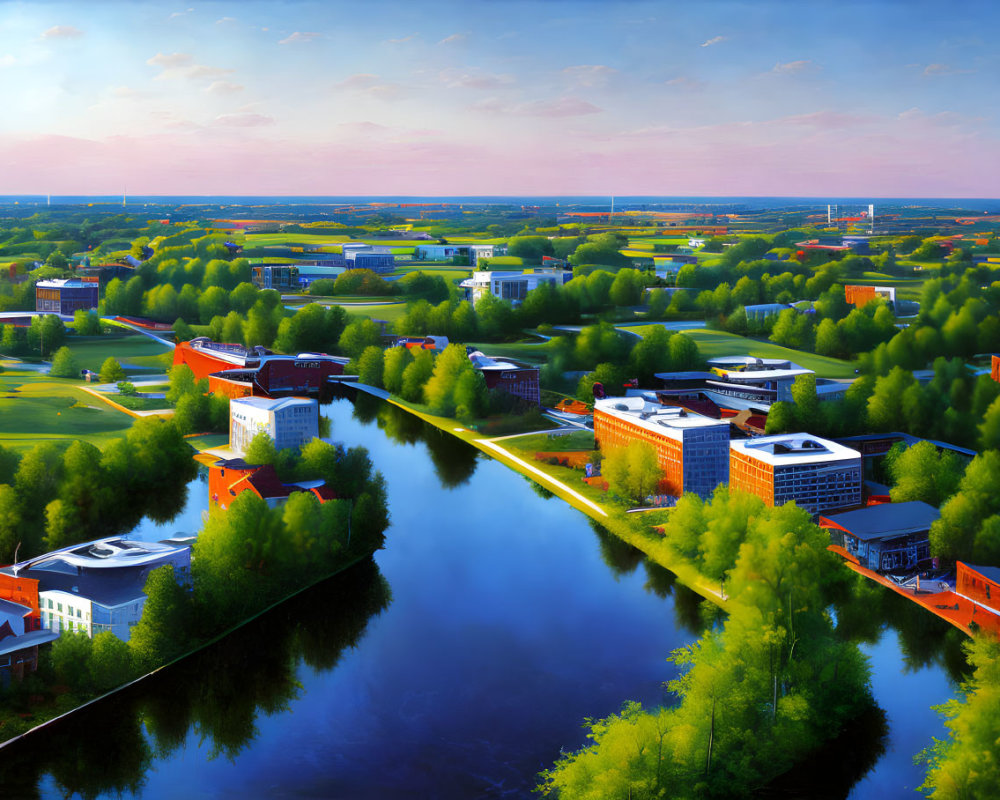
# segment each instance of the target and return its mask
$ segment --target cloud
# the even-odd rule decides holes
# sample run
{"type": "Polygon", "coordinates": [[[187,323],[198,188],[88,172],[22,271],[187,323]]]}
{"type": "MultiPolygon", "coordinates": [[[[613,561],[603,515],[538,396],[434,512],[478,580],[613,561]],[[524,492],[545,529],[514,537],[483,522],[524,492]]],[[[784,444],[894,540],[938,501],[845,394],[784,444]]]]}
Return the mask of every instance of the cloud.
{"type": "Polygon", "coordinates": [[[321,34],[317,32],[302,32],[296,31],[284,39],[277,42],[282,45],[301,43],[309,42],[321,37],[321,34]]]}
{"type": "Polygon", "coordinates": [[[379,82],[379,75],[368,73],[358,73],[350,76],[339,82],[333,85],[337,89],[356,90],[362,90],[370,88],[379,82]]]}
{"type": "Polygon", "coordinates": [[[226,16],[219,19],[214,23],[217,25],[237,23],[237,19],[233,17],[226,16]]]}
{"type": "Polygon", "coordinates": [[[600,113],[602,109],[586,101],[576,97],[568,96],[547,100],[541,100],[511,105],[503,103],[497,98],[488,98],[475,104],[472,109],[481,112],[522,116],[555,118],[581,116],[600,113]]]}
{"type": "Polygon", "coordinates": [[[466,39],[466,34],[462,33],[454,33],[440,40],[437,44],[441,45],[460,42],[466,39]]]}
{"type": "Polygon", "coordinates": [[[718,35],[707,40],[698,46],[702,47],[707,47],[726,41],[728,37],[718,35]]]}
{"type": "Polygon", "coordinates": [[[384,43],[389,44],[399,44],[411,41],[420,35],[416,32],[402,37],[396,38],[392,38],[384,40],[384,43]]]}
{"type": "Polygon", "coordinates": [[[939,63],[932,63],[927,65],[923,71],[924,76],[936,76],[949,75],[966,74],[974,72],[974,70],[966,70],[954,68],[947,64],[939,63]]]}
{"type": "Polygon", "coordinates": [[[166,54],[159,52],[145,62],[149,65],[159,67],[165,70],[171,70],[189,66],[195,62],[192,55],[185,53],[178,53],[166,54]]]}
{"type": "Polygon", "coordinates": [[[168,19],[172,19],[184,16],[187,14],[191,13],[195,10],[192,8],[188,8],[184,11],[180,11],[174,12],[169,15],[168,19]]]}
{"type": "Polygon", "coordinates": [[[224,95],[237,93],[243,91],[244,86],[226,81],[215,81],[203,90],[208,93],[215,94],[224,95]]]}
{"type": "Polygon", "coordinates": [[[439,78],[449,88],[493,89],[511,85],[515,82],[514,76],[507,74],[487,73],[476,71],[463,72],[453,69],[447,69],[439,72],[439,78]]]}
{"type": "Polygon", "coordinates": [[[18,61],[12,54],[8,53],[0,57],[0,68],[9,67],[14,65],[18,61]]]}
{"type": "Polygon", "coordinates": [[[819,68],[817,64],[811,60],[798,60],[784,63],[776,63],[770,72],[780,74],[799,74],[810,70],[819,68]]]}
{"type": "Polygon", "coordinates": [[[605,65],[577,65],[564,68],[561,73],[566,76],[576,85],[587,87],[602,86],[613,76],[617,74],[617,70],[605,65]]]}
{"type": "Polygon", "coordinates": [[[271,117],[266,115],[254,113],[238,113],[234,114],[225,114],[217,116],[214,121],[214,124],[226,127],[235,127],[244,128],[268,126],[274,124],[275,120],[271,117]]]}
{"type": "Polygon", "coordinates": [[[704,87],[704,82],[696,78],[685,76],[679,76],[672,79],[665,81],[665,85],[690,90],[700,89],[704,87]]]}
{"type": "Polygon", "coordinates": [[[190,79],[215,79],[235,72],[234,69],[207,66],[207,65],[196,64],[184,71],[184,76],[190,79]]]}
{"type": "Polygon", "coordinates": [[[789,116],[775,120],[774,123],[808,126],[826,130],[851,128],[860,125],[868,124],[878,121],[879,118],[872,115],[855,114],[827,110],[789,116]]]}
{"type": "Polygon", "coordinates": [[[41,39],[72,38],[78,38],[84,36],[83,31],[71,25],[56,25],[44,31],[41,35],[41,39]]]}
{"type": "Polygon", "coordinates": [[[120,86],[112,89],[111,94],[116,97],[130,100],[148,97],[148,94],[127,86],[120,86]]]}

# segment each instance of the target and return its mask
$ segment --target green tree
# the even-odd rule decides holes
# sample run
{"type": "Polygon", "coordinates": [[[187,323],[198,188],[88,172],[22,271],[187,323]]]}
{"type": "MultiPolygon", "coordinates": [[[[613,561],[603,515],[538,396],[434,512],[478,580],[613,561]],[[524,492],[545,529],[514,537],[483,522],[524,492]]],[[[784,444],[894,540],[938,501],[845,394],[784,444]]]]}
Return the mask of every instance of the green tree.
{"type": "Polygon", "coordinates": [[[64,630],[59,639],[52,643],[50,656],[53,669],[57,680],[70,687],[74,692],[83,693],[92,690],[92,681],[89,666],[92,649],[92,642],[85,632],[69,632],[64,630]]]}
{"type": "Polygon", "coordinates": [[[402,395],[404,369],[414,360],[407,347],[392,347],[384,350],[384,359],[383,380],[384,386],[391,394],[402,395]]]}
{"type": "Polygon", "coordinates": [[[338,343],[341,351],[353,359],[358,359],[368,346],[380,346],[382,339],[382,334],[380,326],[370,319],[365,318],[348,324],[341,335],[338,343]]]}
{"type": "Polygon", "coordinates": [[[658,463],[655,449],[651,444],[640,441],[632,441],[627,446],[612,449],[606,453],[602,465],[602,476],[606,478],[612,491],[637,503],[641,503],[646,497],[654,492],[663,477],[663,473],[658,463]]]}
{"type": "Polygon", "coordinates": [[[260,430],[253,437],[247,447],[244,455],[244,459],[248,464],[274,465],[278,459],[278,453],[273,439],[266,430],[260,430]]]}
{"type": "Polygon", "coordinates": [[[101,693],[125,684],[134,677],[134,672],[129,645],[109,631],[103,631],[93,636],[92,649],[89,662],[90,680],[95,689],[101,693]]]}
{"type": "Polygon", "coordinates": [[[68,347],[64,346],[57,350],[53,356],[52,363],[49,373],[52,377],[73,378],[79,378],[81,373],[79,365],[72,351],[68,347]]]}
{"type": "Polygon", "coordinates": [[[127,376],[120,363],[114,357],[109,356],[103,363],[100,369],[100,381],[103,383],[115,383],[125,380],[127,376]]]}
{"type": "Polygon", "coordinates": [[[77,334],[81,336],[97,336],[101,335],[101,328],[100,319],[96,311],[92,310],[78,309],[74,313],[74,318],[73,327],[77,334]]]}
{"type": "Polygon", "coordinates": [[[145,672],[163,665],[186,650],[194,632],[192,628],[194,624],[191,594],[178,580],[172,565],[165,565],[152,570],[147,578],[144,590],[146,597],[142,615],[137,625],[133,627],[128,644],[132,660],[137,667],[145,672]]]}
{"type": "Polygon", "coordinates": [[[920,500],[938,507],[955,493],[962,476],[962,467],[959,457],[953,451],[938,451],[935,445],[928,441],[921,441],[911,446],[895,445],[886,458],[886,467],[892,479],[891,497],[893,502],[903,502],[920,500]]]}
{"type": "Polygon", "coordinates": [[[404,368],[402,375],[401,395],[403,399],[412,402],[422,402],[424,397],[424,387],[434,371],[435,355],[431,350],[421,350],[414,355],[413,361],[404,368]]]}
{"type": "Polygon", "coordinates": [[[379,346],[367,346],[357,361],[357,371],[360,382],[369,385],[379,387],[383,386],[384,350],[379,346]]]}

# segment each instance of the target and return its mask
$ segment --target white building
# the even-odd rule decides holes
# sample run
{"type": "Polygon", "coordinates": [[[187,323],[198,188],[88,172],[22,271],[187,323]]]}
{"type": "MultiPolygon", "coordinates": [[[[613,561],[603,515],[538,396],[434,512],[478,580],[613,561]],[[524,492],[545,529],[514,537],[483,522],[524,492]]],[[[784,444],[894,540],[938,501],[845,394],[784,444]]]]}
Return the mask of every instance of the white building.
{"type": "Polygon", "coordinates": [[[230,449],[242,456],[255,435],[262,429],[273,439],[277,450],[300,447],[319,436],[318,419],[318,402],[314,399],[294,397],[276,399],[257,397],[245,397],[230,399],[230,449]]]}
{"type": "Polygon", "coordinates": [[[731,489],[746,491],[761,497],[768,505],[779,506],[791,501],[813,513],[858,506],[862,501],[862,458],[859,452],[832,441],[802,433],[765,436],[730,442],[730,458],[729,481],[731,489]]]}
{"type": "Polygon", "coordinates": [[[572,278],[572,272],[563,270],[540,270],[529,271],[476,271],[471,278],[462,281],[460,287],[465,290],[467,299],[474,304],[487,294],[506,300],[517,306],[524,300],[528,292],[545,283],[561,286],[572,278]]]}
{"type": "MultiPolygon", "coordinates": [[[[712,400],[718,402],[711,392],[725,399],[720,403],[727,407],[769,409],[771,404],[779,401],[792,402],[791,388],[796,378],[802,375],[815,375],[814,371],[783,359],[772,359],[749,356],[729,356],[709,359],[707,363],[711,372],[719,376],[720,380],[706,387],[712,400]],[[741,393],[740,387],[746,387],[746,391],[741,393]]],[[[822,378],[816,378],[816,391],[819,400],[842,399],[849,384],[822,378]]]]}
{"type": "Polygon", "coordinates": [[[178,578],[187,583],[190,570],[190,547],[178,541],[144,542],[112,537],[66,548],[5,568],[5,572],[37,580],[42,628],[58,633],[62,631],[83,632],[90,636],[108,630],[124,641],[129,641],[131,630],[141,617],[146,597],[143,590],[149,573],[160,566],[172,565],[178,578]]]}
{"type": "Polygon", "coordinates": [[[452,262],[456,257],[471,266],[477,265],[480,259],[502,255],[506,253],[506,245],[480,244],[428,244],[414,247],[414,260],[431,260],[452,262]]]}

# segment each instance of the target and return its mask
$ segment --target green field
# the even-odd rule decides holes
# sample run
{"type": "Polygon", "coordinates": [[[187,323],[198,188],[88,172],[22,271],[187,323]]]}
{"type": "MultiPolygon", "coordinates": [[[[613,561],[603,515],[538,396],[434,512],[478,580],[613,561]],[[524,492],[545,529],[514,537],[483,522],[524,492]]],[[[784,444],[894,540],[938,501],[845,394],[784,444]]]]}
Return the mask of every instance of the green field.
{"type": "Polygon", "coordinates": [[[101,447],[110,441],[123,436],[132,425],[133,418],[117,410],[83,391],[71,382],[52,378],[33,372],[18,372],[15,365],[7,365],[5,373],[0,374],[0,445],[17,450],[27,450],[42,441],[70,442],[79,438],[101,447]]]}
{"type": "Polygon", "coordinates": [[[369,318],[383,320],[393,323],[403,316],[406,311],[406,303],[397,303],[389,305],[348,305],[342,306],[350,318],[369,318]]]}
{"type": "Polygon", "coordinates": [[[510,449],[516,449],[524,452],[569,451],[591,451],[595,449],[595,441],[593,431],[581,431],[557,435],[543,433],[527,435],[511,439],[505,441],[504,446],[510,449]]]}
{"type": "Polygon", "coordinates": [[[161,368],[172,362],[172,350],[141,334],[133,334],[124,336],[68,337],[67,343],[82,369],[97,371],[108,357],[115,357],[124,367],[161,368]],[[163,356],[167,356],[165,364],[163,356]]]}
{"type": "MultiPolygon", "coordinates": [[[[694,339],[703,358],[707,359],[726,356],[747,355],[764,358],[787,359],[805,368],[814,370],[819,377],[834,378],[852,378],[856,375],[854,363],[779,346],[775,344],[733,334],[727,332],[704,329],[689,329],[682,332],[694,339]]],[[[641,334],[644,330],[655,326],[643,325],[625,327],[624,329],[641,334]]]]}
{"type": "Polygon", "coordinates": [[[325,235],[294,233],[253,233],[244,235],[244,247],[260,247],[284,245],[291,246],[309,244],[309,245],[340,244],[351,240],[349,236],[325,235]]]}

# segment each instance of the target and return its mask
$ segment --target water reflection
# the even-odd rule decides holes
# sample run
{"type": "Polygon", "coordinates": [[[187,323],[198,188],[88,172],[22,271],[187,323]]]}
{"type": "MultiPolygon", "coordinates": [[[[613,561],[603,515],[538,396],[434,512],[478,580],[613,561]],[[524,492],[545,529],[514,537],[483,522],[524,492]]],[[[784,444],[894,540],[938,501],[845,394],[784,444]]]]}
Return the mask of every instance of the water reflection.
{"type": "Polygon", "coordinates": [[[259,718],[284,712],[302,690],[296,674],[300,662],[319,672],[333,670],[345,649],[358,645],[370,620],[388,606],[391,597],[388,585],[373,561],[367,561],[306,591],[266,613],[214,645],[163,670],[156,675],[12,745],[0,757],[0,783],[6,796],[36,797],[39,777],[47,774],[62,794],[93,798],[103,794],[140,793],[153,760],[166,758],[185,745],[190,733],[196,732],[211,758],[236,758],[257,736],[259,718]]]}

